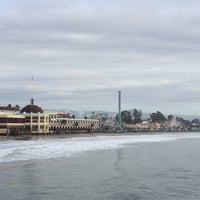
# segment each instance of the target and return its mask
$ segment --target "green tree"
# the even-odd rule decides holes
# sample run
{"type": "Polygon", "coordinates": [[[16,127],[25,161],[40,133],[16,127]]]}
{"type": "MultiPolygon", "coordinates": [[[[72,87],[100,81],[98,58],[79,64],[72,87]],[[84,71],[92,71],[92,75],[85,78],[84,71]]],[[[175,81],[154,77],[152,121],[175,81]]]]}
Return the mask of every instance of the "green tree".
{"type": "Polygon", "coordinates": [[[78,125],[79,125],[77,121],[74,123],[75,128],[76,127],[77,129],[78,125]]]}
{"type": "Polygon", "coordinates": [[[140,110],[138,110],[135,108],[132,110],[131,111],[133,119],[133,123],[136,124],[141,122],[142,121],[141,117],[142,115],[142,111],[140,110]]]}
{"type": "Polygon", "coordinates": [[[187,120],[183,119],[183,124],[188,127],[189,126],[191,125],[191,121],[189,120],[187,120]]]}
{"type": "Polygon", "coordinates": [[[165,116],[160,112],[158,111],[155,113],[151,113],[150,116],[152,122],[155,122],[162,123],[166,121],[166,120],[165,116]]]}
{"type": "Polygon", "coordinates": [[[62,119],[61,122],[61,124],[66,124],[67,120],[66,119],[62,119]]]}
{"type": "Polygon", "coordinates": [[[171,115],[168,115],[167,119],[168,117],[168,121],[172,119],[174,117],[171,113],[171,115]]]}
{"type": "Polygon", "coordinates": [[[20,109],[20,106],[18,105],[16,105],[15,108],[20,109]]]}
{"type": "MultiPolygon", "coordinates": [[[[130,111],[124,110],[126,111],[122,111],[121,114],[121,121],[127,124],[129,124],[133,123],[131,113],[130,111]]],[[[117,113],[116,120],[118,120],[118,115],[117,113]]]]}

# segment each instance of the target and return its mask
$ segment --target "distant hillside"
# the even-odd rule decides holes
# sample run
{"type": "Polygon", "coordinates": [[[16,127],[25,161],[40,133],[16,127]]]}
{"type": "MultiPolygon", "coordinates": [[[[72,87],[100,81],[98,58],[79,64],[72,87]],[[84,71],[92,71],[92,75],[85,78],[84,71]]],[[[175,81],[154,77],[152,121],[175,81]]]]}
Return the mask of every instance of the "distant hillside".
{"type": "MultiPolygon", "coordinates": [[[[200,119],[200,115],[187,115],[177,114],[173,114],[174,116],[179,117],[180,117],[186,120],[190,120],[190,121],[194,119],[200,119]]],[[[148,119],[150,117],[150,113],[142,113],[142,119],[148,119]]],[[[166,119],[168,115],[165,115],[166,119]]]]}
{"type": "MultiPolygon", "coordinates": [[[[179,117],[180,117],[186,120],[190,120],[190,121],[194,119],[200,119],[200,115],[187,115],[177,114],[173,114],[174,116],[179,117]]],[[[142,113],[142,119],[148,119],[149,118],[151,113],[142,113]]],[[[166,119],[168,115],[165,115],[166,119]]]]}
{"type": "MultiPolygon", "coordinates": [[[[89,117],[92,116],[92,112],[94,112],[95,116],[97,114],[108,114],[110,116],[115,117],[117,114],[117,112],[100,111],[84,111],[86,110],[78,111],[70,110],[66,110],[63,112],[70,113],[70,115],[75,115],[76,118],[84,118],[85,116],[89,117]]],[[[192,120],[198,118],[196,119],[200,119],[200,116],[198,115],[186,115],[178,114],[174,114],[174,116],[180,117],[186,120],[192,120]]],[[[150,117],[150,113],[142,113],[142,119],[148,119],[150,117]]],[[[167,117],[167,115],[164,116],[167,117]]]]}
{"type": "Polygon", "coordinates": [[[68,110],[64,112],[69,113],[71,114],[69,115],[75,115],[76,118],[84,118],[85,116],[89,117],[93,115],[91,114],[94,112],[94,115],[101,114],[108,114],[110,116],[115,117],[117,113],[115,112],[101,111],[79,111],[68,110]]]}
{"type": "Polygon", "coordinates": [[[186,120],[190,120],[190,121],[194,119],[200,119],[200,116],[198,115],[187,115],[175,114],[175,116],[180,117],[186,120]]]}

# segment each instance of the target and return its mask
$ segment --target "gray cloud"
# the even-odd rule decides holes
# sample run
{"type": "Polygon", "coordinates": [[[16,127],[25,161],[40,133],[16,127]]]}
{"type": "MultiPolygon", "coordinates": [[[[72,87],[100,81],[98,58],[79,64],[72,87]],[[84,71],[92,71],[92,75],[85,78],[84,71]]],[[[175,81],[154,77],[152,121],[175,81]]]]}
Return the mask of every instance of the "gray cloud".
{"type": "Polygon", "coordinates": [[[199,64],[200,60],[199,56],[200,28],[199,22],[200,18],[200,2],[196,0],[173,0],[165,2],[156,0],[144,1],[128,0],[102,1],[88,0],[71,0],[46,0],[42,1],[34,0],[23,1],[19,0],[9,0],[0,3],[0,67],[1,71],[0,78],[1,104],[19,104],[23,106],[27,104],[31,96],[32,90],[32,74],[34,78],[33,92],[38,104],[48,109],[61,109],[108,110],[113,111],[117,110],[117,91],[122,89],[123,105],[124,109],[135,108],[141,108],[145,112],[152,112],[159,110],[169,113],[200,114],[199,75],[200,71],[199,64]]]}

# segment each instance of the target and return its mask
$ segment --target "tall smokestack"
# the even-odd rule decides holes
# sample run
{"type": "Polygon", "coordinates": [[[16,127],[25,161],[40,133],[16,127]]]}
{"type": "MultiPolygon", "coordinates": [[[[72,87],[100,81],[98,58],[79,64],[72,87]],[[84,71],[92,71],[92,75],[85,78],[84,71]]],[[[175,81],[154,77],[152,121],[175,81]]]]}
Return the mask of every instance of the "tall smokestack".
{"type": "Polygon", "coordinates": [[[120,127],[121,125],[121,91],[118,91],[118,120],[120,127]]]}

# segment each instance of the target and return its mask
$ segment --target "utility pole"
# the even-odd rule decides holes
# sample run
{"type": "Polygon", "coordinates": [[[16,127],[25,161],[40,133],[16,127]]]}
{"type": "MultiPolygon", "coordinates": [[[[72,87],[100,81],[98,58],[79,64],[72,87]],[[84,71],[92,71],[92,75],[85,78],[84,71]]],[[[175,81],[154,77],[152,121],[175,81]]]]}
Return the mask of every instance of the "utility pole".
{"type": "Polygon", "coordinates": [[[118,91],[118,122],[121,128],[121,91],[118,91]]]}
{"type": "Polygon", "coordinates": [[[33,94],[34,96],[33,91],[34,87],[33,89],[34,85],[33,86],[34,82],[34,78],[32,74],[31,85],[31,99],[33,99],[33,94]]]}

